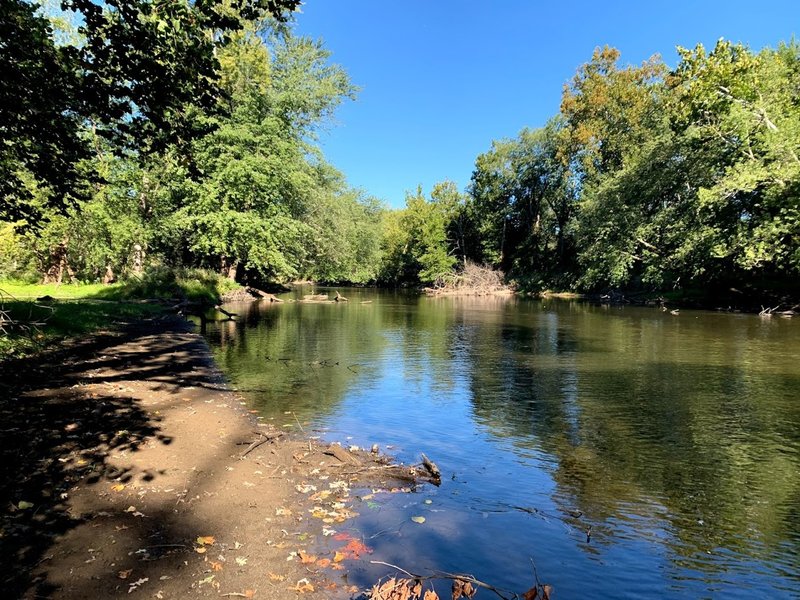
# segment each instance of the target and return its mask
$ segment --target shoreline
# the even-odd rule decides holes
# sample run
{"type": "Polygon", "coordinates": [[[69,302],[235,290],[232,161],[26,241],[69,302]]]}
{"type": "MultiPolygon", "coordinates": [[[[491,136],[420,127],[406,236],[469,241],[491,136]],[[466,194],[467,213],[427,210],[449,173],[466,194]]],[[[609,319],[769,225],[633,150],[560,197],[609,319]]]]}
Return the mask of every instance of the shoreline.
{"type": "Polygon", "coordinates": [[[259,422],[238,393],[229,389],[203,337],[184,319],[165,316],[132,325],[120,333],[97,333],[36,358],[36,364],[4,364],[3,386],[8,390],[0,405],[4,426],[0,436],[3,465],[0,551],[16,568],[1,577],[0,587],[13,598],[92,598],[117,596],[149,598],[214,597],[226,594],[258,598],[348,598],[360,591],[347,581],[347,566],[363,558],[368,549],[346,522],[358,513],[359,498],[349,496],[351,487],[408,485],[422,474],[409,467],[392,466],[388,458],[364,451],[351,452],[259,422]]]}

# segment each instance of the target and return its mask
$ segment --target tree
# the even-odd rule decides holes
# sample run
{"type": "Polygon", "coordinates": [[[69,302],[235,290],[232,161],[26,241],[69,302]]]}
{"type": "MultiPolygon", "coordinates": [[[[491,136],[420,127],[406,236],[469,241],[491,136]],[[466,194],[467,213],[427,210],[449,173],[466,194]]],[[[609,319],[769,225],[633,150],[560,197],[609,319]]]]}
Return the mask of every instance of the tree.
{"type": "MultiPolygon", "coordinates": [[[[171,197],[177,201],[164,229],[166,239],[185,238],[193,262],[217,269],[232,277],[250,271],[262,278],[284,280],[301,275],[315,250],[314,229],[308,221],[320,199],[337,193],[342,178],[326,164],[310,139],[338,104],[356,92],[342,68],[327,64],[329,53],[317,42],[292,36],[289,31],[273,31],[267,21],[258,28],[254,26],[232,34],[227,46],[220,51],[221,80],[229,99],[228,115],[204,117],[214,123],[210,131],[192,144],[191,150],[199,175],[189,180],[168,176],[173,185],[171,197]]],[[[184,169],[178,162],[169,168],[184,169]]]]}
{"type": "Polygon", "coordinates": [[[46,191],[45,205],[63,209],[75,199],[85,199],[87,174],[80,169],[90,150],[80,130],[85,127],[113,142],[116,152],[134,151],[143,155],[177,144],[184,144],[204,131],[197,125],[209,122],[196,119],[197,110],[211,112],[224,108],[217,80],[216,49],[227,44],[229,32],[241,29],[244,20],[269,13],[278,18],[299,5],[299,0],[206,0],[192,3],[187,0],[166,0],[155,4],[147,0],[110,0],[100,5],[91,0],[63,0],[62,7],[81,14],[80,43],[55,46],[52,29],[45,18],[36,14],[37,5],[23,0],[0,0],[0,42],[4,48],[0,61],[4,76],[0,85],[0,132],[4,141],[0,156],[0,218],[36,220],[39,208],[31,204],[32,194],[19,174],[27,170],[46,191]]]}
{"type": "MultiPolygon", "coordinates": [[[[385,233],[383,243],[384,260],[381,277],[382,281],[404,284],[431,284],[451,273],[457,261],[449,252],[447,233],[448,220],[445,203],[426,200],[420,185],[414,194],[406,193],[406,209],[390,214],[384,227],[385,233]]],[[[437,187],[439,194],[448,187],[445,183],[437,187]]]]}
{"type": "Polygon", "coordinates": [[[3,50],[0,54],[0,129],[0,219],[15,221],[26,219],[31,222],[35,221],[42,201],[63,207],[71,198],[86,198],[88,193],[84,173],[79,164],[89,156],[89,149],[81,135],[82,116],[77,109],[81,103],[81,83],[77,68],[76,48],[57,47],[52,40],[52,31],[47,20],[36,13],[36,6],[22,0],[1,0],[0,15],[0,40],[3,50]],[[46,189],[47,197],[34,199],[36,182],[46,189]]]}
{"type": "Polygon", "coordinates": [[[702,226],[700,238],[707,248],[717,276],[728,277],[783,276],[800,272],[800,161],[800,111],[797,106],[800,101],[800,47],[795,43],[780,46],[777,50],[766,49],[756,55],[743,46],[721,40],[710,53],[699,44],[694,50],[680,49],[681,61],[668,80],[673,97],[676,123],[694,148],[703,148],[704,169],[713,176],[701,184],[697,193],[699,222],[702,226]]]}
{"type": "Polygon", "coordinates": [[[472,217],[478,221],[484,251],[476,260],[492,263],[531,285],[539,287],[563,283],[563,276],[570,271],[572,262],[572,230],[576,206],[576,185],[571,162],[564,159],[562,144],[563,122],[554,118],[543,128],[536,130],[524,129],[516,139],[494,142],[490,151],[478,157],[470,186],[472,217]]]}

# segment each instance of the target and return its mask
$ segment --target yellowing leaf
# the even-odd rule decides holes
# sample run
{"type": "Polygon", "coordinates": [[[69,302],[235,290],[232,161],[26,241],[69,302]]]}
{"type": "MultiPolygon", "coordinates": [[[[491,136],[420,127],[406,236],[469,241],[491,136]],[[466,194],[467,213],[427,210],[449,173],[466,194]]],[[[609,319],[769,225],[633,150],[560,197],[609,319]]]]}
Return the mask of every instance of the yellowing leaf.
{"type": "Polygon", "coordinates": [[[336,553],[335,551],[334,557],[333,559],[334,563],[338,563],[346,559],[346,555],[342,552],[337,551],[336,553]]]}
{"type": "Polygon", "coordinates": [[[197,543],[201,545],[213,545],[215,542],[215,537],[213,536],[204,536],[196,538],[196,543],[197,543]]]}
{"type": "Polygon", "coordinates": [[[195,547],[195,551],[200,554],[202,554],[206,553],[207,549],[206,548],[201,546],[202,547],[195,547]]]}
{"type": "Polygon", "coordinates": [[[424,523],[426,521],[425,517],[421,516],[414,516],[410,519],[414,522],[420,524],[424,523]]]}
{"type": "Polygon", "coordinates": [[[121,483],[119,483],[112,486],[111,485],[111,490],[117,492],[121,491],[125,489],[125,485],[121,483]]]}
{"type": "Polygon", "coordinates": [[[34,504],[23,500],[18,502],[18,509],[23,510],[25,510],[33,507],[35,505],[34,504]]]}
{"type": "Polygon", "coordinates": [[[281,575],[272,572],[268,572],[268,575],[271,581],[281,581],[285,580],[285,577],[281,575]]]}

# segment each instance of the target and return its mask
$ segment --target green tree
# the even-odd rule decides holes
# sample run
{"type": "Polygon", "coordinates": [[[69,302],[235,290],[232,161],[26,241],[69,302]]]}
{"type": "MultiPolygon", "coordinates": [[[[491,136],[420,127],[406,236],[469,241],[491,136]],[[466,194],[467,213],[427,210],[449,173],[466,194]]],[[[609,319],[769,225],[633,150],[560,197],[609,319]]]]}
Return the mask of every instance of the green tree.
{"type": "Polygon", "coordinates": [[[43,205],[63,209],[75,200],[87,199],[91,172],[80,166],[91,153],[82,130],[87,128],[113,142],[116,152],[135,151],[144,155],[175,144],[182,145],[203,132],[208,121],[196,118],[198,110],[210,112],[221,110],[216,51],[227,43],[229,31],[240,30],[244,20],[268,13],[278,18],[298,6],[299,0],[206,0],[199,2],[171,0],[155,3],[145,0],[110,0],[100,5],[92,0],[64,0],[62,8],[80,14],[79,40],[63,40],[63,45],[56,45],[52,27],[46,18],[36,13],[39,5],[25,0],[2,0],[0,7],[0,67],[4,75],[0,84],[0,130],[3,142],[0,152],[0,218],[26,221],[32,227],[42,215],[22,172],[28,172],[41,187],[43,205]]]}
{"type": "Polygon", "coordinates": [[[419,185],[415,194],[406,193],[406,208],[395,212],[387,218],[384,228],[385,233],[383,243],[384,260],[381,277],[383,281],[399,284],[432,284],[451,273],[457,261],[450,253],[447,235],[448,219],[447,206],[442,200],[444,191],[450,186],[443,184],[436,188],[440,201],[427,201],[419,185]]]}

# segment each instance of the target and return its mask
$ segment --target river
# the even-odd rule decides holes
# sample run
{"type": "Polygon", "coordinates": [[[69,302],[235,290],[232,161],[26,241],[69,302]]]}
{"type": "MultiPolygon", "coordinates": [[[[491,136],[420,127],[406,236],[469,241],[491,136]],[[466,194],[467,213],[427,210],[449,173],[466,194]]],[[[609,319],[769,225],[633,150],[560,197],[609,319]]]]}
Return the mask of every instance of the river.
{"type": "MultiPolygon", "coordinates": [[[[304,429],[331,440],[368,448],[375,443],[404,462],[416,462],[423,451],[443,470],[441,487],[426,486],[411,494],[382,495],[362,504],[353,524],[374,551],[372,558],[418,572],[467,572],[500,588],[524,592],[537,578],[553,585],[557,598],[800,598],[800,319],[692,311],[674,315],[656,308],[602,307],[580,302],[507,298],[429,298],[365,289],[342,289],[348,304],[258,303],[227,306],[242,316],[238,323],[212,323],[205,331],[219,365],[262,417],[281,427],[304,429]]],[[[390,570],[364,561],[351,572],[351,584],[368,585],[390,570]]]]}

